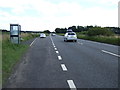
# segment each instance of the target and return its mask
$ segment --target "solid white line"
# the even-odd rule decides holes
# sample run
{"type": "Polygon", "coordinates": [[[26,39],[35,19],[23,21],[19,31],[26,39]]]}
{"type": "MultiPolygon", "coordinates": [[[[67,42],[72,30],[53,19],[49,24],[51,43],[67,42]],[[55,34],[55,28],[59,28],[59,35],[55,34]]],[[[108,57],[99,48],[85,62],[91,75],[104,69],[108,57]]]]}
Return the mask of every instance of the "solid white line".
{"type": "Polygon", "coordinates": [[[67,71],[67,69],[65,65],[66,64],[61,64],[61,66],[63,70],[63,71],[67,71]]]}
{"type": "Polygon", "coordinates": [[[72,90],[77,90],[75,85],[73,81],[74,80],[67,80],[67,82],[69,86],[71,89],[72,90]]]}
{"type": "Polygon", "coordinates": [[[57,50],[57,48],[53,48],[56,50],[57,50]]]}
{"type": "Polygon", "coordinates": [[[57,46],[53,45],[54,48],[57,46]]]}
{"type": "Polygon", "coordinates": [[[62,57],[60,56],[57,57],[59,58],[57,59],[62,60],[62,57]]]}
{"type": "Polygon", "coordinates": [[[31,47],[37,38],[30,44],[31,47]]]}
{"type": "Polygon", "coordinates": [[[56,53],[59,53],[57,50],[56,53]]]}
{"type": "Polygon", "coordinates": [[[114,53],[103,50],[102,51],[102,52],[110,54],[115,56],[120,57],[120,55],[114,54],[114,53]]]}

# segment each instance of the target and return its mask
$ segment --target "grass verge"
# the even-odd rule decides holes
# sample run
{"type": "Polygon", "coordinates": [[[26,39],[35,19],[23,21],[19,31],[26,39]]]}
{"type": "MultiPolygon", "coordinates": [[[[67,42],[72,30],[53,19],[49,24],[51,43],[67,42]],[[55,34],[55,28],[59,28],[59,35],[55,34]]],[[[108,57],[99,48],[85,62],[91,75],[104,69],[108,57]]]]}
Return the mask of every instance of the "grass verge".
{"type": "Polygon", "coordinates": [[[90,36],[79,34],[77,34],[78,38],[81,39],[89,40],[99,42],[111,44],[115,45],[119,45],[120,47],[120,38],[112,36],[108,37],[109,36],[90,36]]]}
{"type": "Polygon", "coordinates": [[[57,33],[57,35],[65,36],[64,35],[64,33],[57,33]]]}
{"type": "Polygon", "coordinates": [[[27,50],[28,46],[27,45],[23,45],[19,44],[20,45],[16,44],[13,44],[8,40],[4,41],[3,40],[2,46],[2,50],[3,48],[2,53],[2,77],[3,75],[2,79],[3,85],[7,79],[10,75],[14,66],[20,59],[24,52],[27,50]]]}
{"type": "MultiPolygon", "coordinates": [[[[4,85],[11,74],[13,70],[13,67],[17,64],[24,53],[25,53],[29,46],[27,45],[19,44],[15,44],[11,43],[9,37],[9,33],[2,33],[2,38],[3,36],[2,43],[2,84],[4,85]]],[[[26,33],[22,33],[21,36],[23,40],[21,41],[27,41],[27,40],[40,36],[38,34],[26,33]]]]}
{"type": "Polygon", "coordinates": [[[38,37],[39,37],[39,34],[25,33],[27,34],[22,33],[21,36],[23,40],[21,41],[26,41],[33,38],[38,37]]]}
{"type": "MultiPolygon", "coordinates": [[[[80,39],[82,39],[94,41],[104,43],[116,45],[120,46],[120,36],[117,35],[113,36],[88,36],[84,34],[78,33],[77,32],[77,37],[80,39]]],[[[62,33],[56,33],[59,35],[64,36],[64,34],[62,33]]]]}

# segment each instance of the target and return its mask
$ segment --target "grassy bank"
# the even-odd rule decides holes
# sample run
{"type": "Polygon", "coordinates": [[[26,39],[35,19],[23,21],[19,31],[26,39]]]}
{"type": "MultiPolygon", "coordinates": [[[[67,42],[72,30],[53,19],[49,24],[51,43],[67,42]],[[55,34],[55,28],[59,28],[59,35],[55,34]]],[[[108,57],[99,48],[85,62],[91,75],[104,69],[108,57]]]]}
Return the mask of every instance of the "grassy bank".
{"type": "Polygon", "coordinates": [[[118,36],[89,36],[82,34],[77,34],[78,38],[81,39],[89,40],[94,41],[105,43],[116,45],[120,45],[120,37],[118,36]]]}
{"type": "MultiPolygon", "coordinates": [[[[89,36],[85,34],[87,33],[83,34],[85,33],[77,33],[77,37],[80,39],[90,40],[93,41],[105,43],[116,45],[119,45],[120,47],[120,36],[116,35],[110,36],[89,36]]],[[[62,33],[56,33],[59,35],[64,36],[64,34],[62,33]]]]}
{"type": "Polygon", "coordinates": [[[21,41],[27,41],[28,40],[39,36],[39,34],[29,33],[21,33],[21,41]]]}
{"type": "MultiPolygon", "coordinates": [[[[9,34],[7,33],[3,33],[2,48],[2,77],[3,75],[2,79],[3,85],[5,83],[7,79],[10,75],[12,71],[14,66],[18,63],[23,54],[25,53],[29,46],[28,45],[16,44],[11,43],[9,38],[9,34]]],[[[23,40],[21,41],[25,41],[36,37],[39,35],[33,34],[28,33],[24,34],[25,33],[21,34],[21,36],[23,40]]]]}
{"type": "Polygon", "coordinates": [[[64,33],[57,33],[57,35],[65,36],[64,35],[64,33]]]}
{"type": "Polygon", "coordinates": [[[11,73],[12,71],[13,66],[18,62],[20,58],[27,49],[29,47],[27,45],[23,45],[19,44],[21,45],[13,44],[8,40],[4,41],[3,40],[2,49],[2,72],[3,78],[2,76],[3,83],[4,83],[11,73]]]}

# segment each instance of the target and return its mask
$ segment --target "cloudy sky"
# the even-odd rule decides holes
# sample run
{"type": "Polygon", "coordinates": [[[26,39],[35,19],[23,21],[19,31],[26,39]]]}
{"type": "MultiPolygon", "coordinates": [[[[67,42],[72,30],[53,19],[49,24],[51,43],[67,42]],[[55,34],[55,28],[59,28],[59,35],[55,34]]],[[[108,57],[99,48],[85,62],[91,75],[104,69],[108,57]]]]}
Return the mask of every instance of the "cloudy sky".
{"type": "Polygon", "coordinates": [[[9,24],[20,24],[22,28],[22,30],[29,30],[33,31],[33,30],[37,31],[37,30],[41,31],[46,30],[54,31],[56,27],[63,28],[75,25],[76,26],[84,26],[91,25],[95,26],[96,25],[104,27],[105,26],[112,26],[117,27],[118,25],[118,1],[120,0],[0,0],[0,29],[5,29],[9,30],[9,24]]]}

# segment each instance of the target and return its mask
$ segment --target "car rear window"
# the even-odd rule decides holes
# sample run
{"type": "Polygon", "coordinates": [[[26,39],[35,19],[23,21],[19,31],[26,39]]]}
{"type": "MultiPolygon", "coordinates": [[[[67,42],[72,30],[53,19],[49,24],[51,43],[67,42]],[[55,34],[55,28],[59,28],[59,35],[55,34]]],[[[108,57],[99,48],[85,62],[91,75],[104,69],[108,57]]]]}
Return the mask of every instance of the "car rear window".
{"type": "Polygon", "coordinates": [[[68,33],[68,35],[75,35],[75,33],[68,33]]]}

